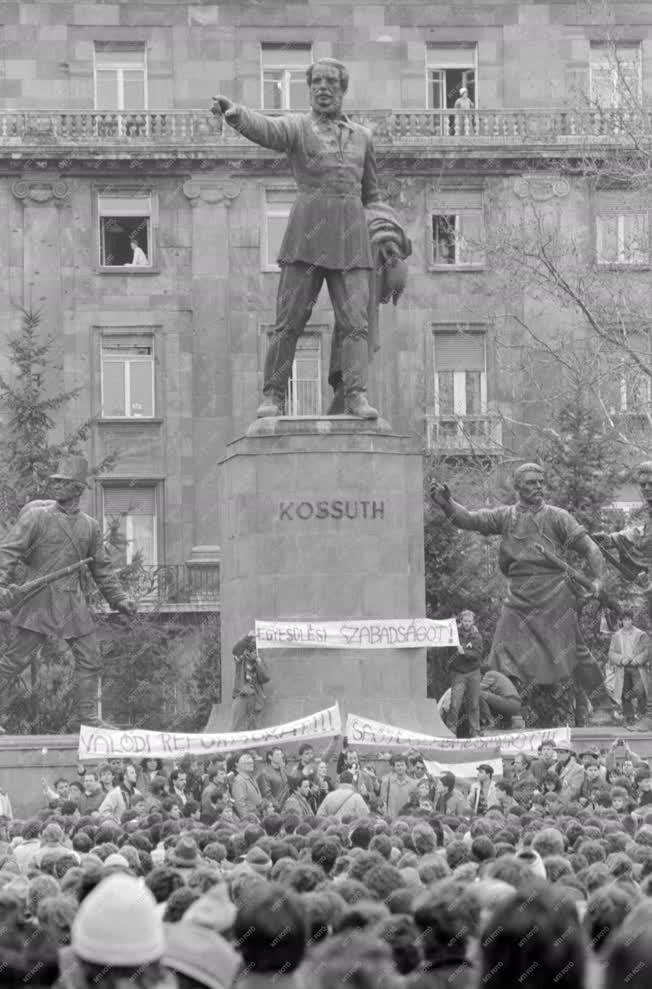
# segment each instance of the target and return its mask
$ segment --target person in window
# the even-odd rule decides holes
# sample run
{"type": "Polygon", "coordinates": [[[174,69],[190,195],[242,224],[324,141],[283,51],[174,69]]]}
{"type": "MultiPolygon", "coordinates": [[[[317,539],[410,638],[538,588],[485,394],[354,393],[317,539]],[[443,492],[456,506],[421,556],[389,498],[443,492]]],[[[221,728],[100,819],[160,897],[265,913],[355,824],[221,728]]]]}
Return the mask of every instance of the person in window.
{"type": "Polygon", "coordinates": [[[471,117],[469,111],[473,109],[474,105],[468,95],[468,91],[466,87],[461,87],[459,97],[455,100],[454,109],[458,112],[459,116],[456,120],[456,134],[462,134],[467,135],[471,133],[471,117]]]}
{"type": "Polygon", "coordinates": [[[149,262],[147,256],[143,250],[139,245],[136,237],[132,236],[130,239],[130,245],[133,252],[132,261],[127,263],[130,265],[137,266],[149,266],[149,262]]]}

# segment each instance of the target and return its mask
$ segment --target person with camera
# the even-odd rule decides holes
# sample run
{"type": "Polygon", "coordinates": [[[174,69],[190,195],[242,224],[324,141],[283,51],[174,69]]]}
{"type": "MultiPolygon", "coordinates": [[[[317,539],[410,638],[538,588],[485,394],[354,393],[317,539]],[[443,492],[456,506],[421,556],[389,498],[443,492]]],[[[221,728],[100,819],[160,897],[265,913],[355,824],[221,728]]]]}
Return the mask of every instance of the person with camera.
{"type": "Polygon", "coordinates": [[[265,701],[264,685],[271,679],[264,662],[257,652],[255,634],[249,633],[237,641],[232,651],[235,668],[231,732],[256,730],[259,726],[260,715],[264,707],[265,701]]]}

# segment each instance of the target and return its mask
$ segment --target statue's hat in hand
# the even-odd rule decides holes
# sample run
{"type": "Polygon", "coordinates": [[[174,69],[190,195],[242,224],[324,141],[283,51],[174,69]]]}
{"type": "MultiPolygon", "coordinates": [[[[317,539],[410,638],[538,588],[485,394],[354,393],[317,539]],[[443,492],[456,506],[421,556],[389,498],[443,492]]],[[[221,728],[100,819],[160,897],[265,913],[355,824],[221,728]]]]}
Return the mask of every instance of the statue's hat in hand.
{"type": "Polygon", "coordinates": [[[75,481],[89,487],[88,480],[88,462],[84,457],[77,455],[69,454],[64,456],[60,459],[56,473],[50,474],[50,479],[55,480],[60,480],[75,481]]]}

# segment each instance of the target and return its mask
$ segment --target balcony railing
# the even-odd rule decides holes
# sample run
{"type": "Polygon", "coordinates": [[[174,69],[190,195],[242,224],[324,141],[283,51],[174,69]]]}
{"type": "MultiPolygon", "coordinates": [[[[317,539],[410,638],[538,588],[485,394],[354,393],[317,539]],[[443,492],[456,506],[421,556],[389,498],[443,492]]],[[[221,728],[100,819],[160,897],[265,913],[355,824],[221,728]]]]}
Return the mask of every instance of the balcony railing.
{"type": "MultiPolygon", "coordinates": [[[[635,113],[625,110],[507,108],[463,111],[441,110],[351,110],[351,117],[373,129],[378,146],[414,146],[557,145],[626,142],[629,135],[652,140],[652,109],[643,108],[635,113]]],[[[150,148],[211,148],[215,151],[252,145],[209,111],[203,110],[164,110],[143,112],[6,110],[0,111],[0,148],[18,148],[22,146],[104,148],[116,146],[150,148]]]]}
{"type": "MultiPolygon", "coordinates": [[[[129,573],[124,583],[129,594],[137,603],[140,612],[149,612],[161,609],[171,611],[210,611],[219,609],[220,585],[220,569],[218,564],[177,564],[175,565],[144,565],[129,573]]],[[[91,586],[89,590],[94,608],[99,611],[109,610],[96,587],[91,586]]]]}
{"type": "Polygon", "coordinates": [[[427,448],[437,453],[463,454],[470,455],[474,454],[498,456],[502,449],[502,422],[494,415],[449,417],[428,414],[426,418],[427,448]]]}

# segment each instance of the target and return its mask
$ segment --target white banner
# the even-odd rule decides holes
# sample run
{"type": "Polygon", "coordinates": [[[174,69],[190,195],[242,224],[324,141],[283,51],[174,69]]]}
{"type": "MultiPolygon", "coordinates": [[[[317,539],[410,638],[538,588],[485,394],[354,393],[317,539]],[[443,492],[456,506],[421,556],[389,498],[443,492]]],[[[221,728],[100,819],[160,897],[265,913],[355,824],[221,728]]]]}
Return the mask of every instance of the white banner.
{"type": "MultiPolygon", "coordinates": [[[[464,779],[473,779],[477,778],[477,772],[478,760],[474,759],[475,760],[458,763],[449,763],[423,760],[428,774],[434,777],[438,777],[445,772],[452,772],[457,778],[464,779]]],[[[481,760],[484,765],[491,766],[495,777],[503,776],[503,762],[502,758],[485,758],[481,760]]]]}
{"type": "Polygon", "coordinates": [[[276,744],[319,739],[341,734],[342,722],[339,704],[292,722],[246,732],[193,734],[187,733],[172,733],[134,729],[125,731],[107,730],[81,725],[79,739],[79,761],[85,761],[110,758],[151,758],[174,759],[187,754],[207,756],[276,744]]]}
{"type": "Polygon", "coordinates": [[[455,647],[459,644],[457,625],[455,618],[441,620],[418,619],[374,620],[370,619],[320,622],[255,621],[255,631],[258,650],[275,649],[304,649],[308,648],[345,650],[354,649],[417,648],[455,647]]]}
{"type": "Polygon", "coordinates": [[[349,714],[346,719],[345,734],[351,747],[356,748],[371,747],[375,748],[408,747],[461,752],[465,750],[483,751],[492,750],[499,750],[502,755],[514,755],[520,752],[535,753],[542,742],[552,740],[556,745],[560,742],[569,743],[571,739],[570,728],[566,727],[513,732],[495,735],[463,739],[429,736],[371,720],[354,714],[349,714]]]}

